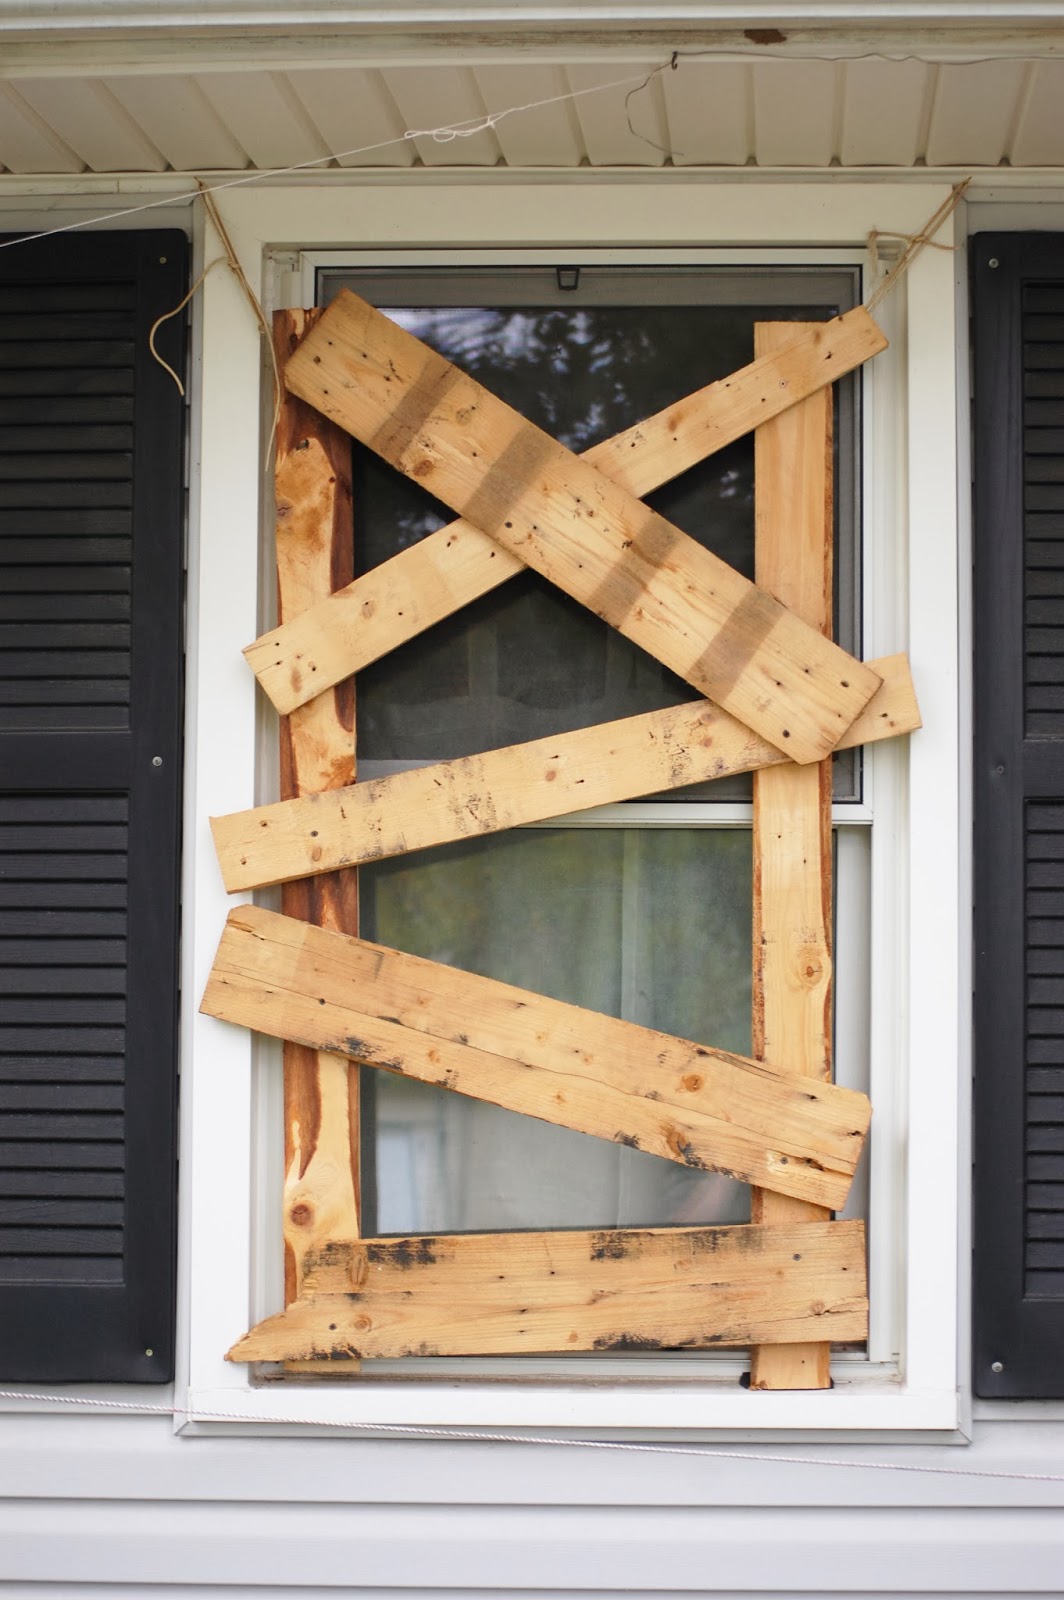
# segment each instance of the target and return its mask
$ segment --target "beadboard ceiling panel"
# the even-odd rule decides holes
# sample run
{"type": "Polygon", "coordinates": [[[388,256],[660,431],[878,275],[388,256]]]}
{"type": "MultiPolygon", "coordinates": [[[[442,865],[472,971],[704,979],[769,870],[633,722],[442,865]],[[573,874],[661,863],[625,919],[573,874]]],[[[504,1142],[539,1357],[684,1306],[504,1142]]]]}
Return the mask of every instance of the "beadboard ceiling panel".
{"type": "Polygon", "coordinates": [[[137,71],[134,63],[99,77],[58,68],[53,76],[0,65],[0,168],[14,173],[267,170],[297,165],[553,168],[691,166],[783,168],[942,167],[975,169],[1064,165],[1064,62],[1047,58],[932,61],[910,52],[842,60],[702,54],[638,58],[602,49],[601,55],[564,62],[521,55],[434,62],[299,64],[286,71],[261,68],[137,71]],[[457,135],[432,137],[432,130],[458,125],[457,135]],[[478,126],[501,111],[510,113],[494,126],[478,126]]]}
{"type": "Polygon", "coordinates": [[[994,165],[1008,155],[1010,135],[1017,116],[1021,93],[1028,67],[1022,62],[983,62],[960,66],[941,66],[938,70],[938,79],[926,149],[927,164],[946,165],[962,162],[978,166],[994,165]]]}
{"type": "Polygon", "coordinates": [[[740,166],[748,162],[751,146],[752,110],[751,67],[697,61],[661,75],[669,126],[673,141],[672,158],[677,165],[707,165],[740,166]]]}
{"type": "Polygon", "coordinates": [[[830,165],[835,153],[835,137],[842,70],[837,63],[775,61],[759,63],[754,66],[754,147],[759,164],[774,166],[822,167],[830,165]]]}
{"type": "Polygon", "coordinates": [[[402,140],[407,125],[378,70],[343,69],[320,71],[293,71],[288,74],[289,85],[340,166],[410,166],[419,159],[412,140],[402,140]]]}
{"type": "Polygon", "coordinates": [[[469,68],[452,67],[442,71],[434,67],[412,67],[383,73],[388,90],[398,106],[406,130],[427,130],[413,141],[419,158],[427,166],[494,166],[502,160],[499,142],[491,128],[462,134],[452,139],[432,137],[429,131],[449,127],[462,128],[463,124],[476,125],[487,113],[474,74],[469,68]]]}
{"type": "Polygon", "coordinates": [[[518,112],[505,118],[497,125],[495,132],[506,165],[518,168],[525,166],[577,167],[587,156],[574,106],[562,98],[571,93],[570,79],[562,67],[550,65],[492,64],[477,67],[475,75],[484,104],[492,112],[540,101],[550,102],[533,111],[518,112]]]}
{"type": "Polygon", "coordinates": [[[86,168],[95,172],[130,170],[155,172],[165,170],[168,164],[143,129],[113,98],[100,80],[71,78],[20,79],[16,87],[19,94],[53,134],[75,152],[86,168]]]}
{"type": "Polygon", "coordinates": [[[590,166],[655,166],[663,164],[672,148],[661,88],[661,73],[643,88],[639,85],[661,62],[652,60],[645,62],[625,62],[621,71],[618,63],[596,66],[583,65],[569,69],[567,74],[572,90],[581,92],[573,102],[590,166]]]}
{"type": "Polygon", "coordinates": [[[250,153],[252,166],[265,169],[285,167],[299,163],[318,161],[327,164],[331,152],[282,73],[265,74],[233,72],[203,75],[197,81],[222,124],[239,144],[250,153]]]}
{"type": "Polygon", "coordinates": [[[847,63],[843,68],[843,92],[841,112],[839,157],[843,166],[888,166],[907,167],[913,165],[920,153],[926,120],[924,111],[930,107],[930,85],[933,69],[925,62],[872,59],[847,63]]]}
{"type": "Polygon", "coordinates": [[[198,84],[188,77],[174,75],[128,76],[108,78],[104,85],[145,133],[174,170],[242,168],[250,161],[247,152],[225,127],[198,84]]]}
{"type": "Polygon", "coordinates": [[[0,84],[0,150],[3,164],[12,172],[21,173],[79,172],[85,164],[60,140],[58,136],[28,105],[14,89],[0,84]]]}
{"type": "Polygon", "coordinates": [[[1056,60],[1037,63],[1032,71],[1025,104],[1022,109],[1010,158],[1015,165],[1064,165],[1064,62],[1056,60]]]}

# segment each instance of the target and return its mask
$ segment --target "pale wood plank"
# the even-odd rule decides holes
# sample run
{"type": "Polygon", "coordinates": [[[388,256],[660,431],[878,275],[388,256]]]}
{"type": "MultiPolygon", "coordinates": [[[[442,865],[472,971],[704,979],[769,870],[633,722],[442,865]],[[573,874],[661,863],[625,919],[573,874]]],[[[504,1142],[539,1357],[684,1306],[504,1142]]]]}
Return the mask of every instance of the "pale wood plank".
{"type": "MultiPolygon", "coordinates": [[[[340,789],[210,819],[225,886],[231,893],[322,873],[662,791],[774,765],[794,766],[778,750],[705,700],[405,772],[340,789]]],[[[920,725],[907,659],[898,656],[871,663],[883,684],[839,744],[844,747],[911,731],[920,725]]]]}
{"type": "MultiPolygon", "coordinates": [[[[327,1240],[353,1238],[359,1235],[359,1068],[332,1053],[319,1052],[298,1042],[284,1041],[285,1182],[283,1199],[286,1299],[292,1301],[300,1293],[304,1258],[327,1240]]],[[[276,548],[279,617],[293,617],[352,575],[353,557],[350,445],[346,435],[295,396],[285,394],[280,412],[275,453],[276,548]]],[[[281,793],[294,798],[289,803],[354,781],[354,700],[348,683],[283,717],[280,723],[281,793]]],[[[284,886],[281,909],[293,917],[354,935],[358,929],[357,874],[343,870],[284,886]]],[[[273,337],[277,360],[283,365],[318,312],[280,311],[274,316],[273,337]]]]}
{"type": "Polygon", "coordinates": [[[258,1325],[229,1351],[227,1359],[239,1362],[313,1359],[354,1353],[365,1358],[716,1347],[809,1339],[811,1329],[840,1341],[867,1337],[867,1295],[863,1223],[841,1222],[780,1228],[732,1227],[442,1236],[369,1240],[328,1250],[307,1276],[308,1297],[258,1325]]]}
{"type": "MultiPolygon", "coordinates": [[[[789,1066],[818,1081],[830,1081],[832,978],[831,939],[832,866],[831,849],[831,762],[756,772],[754,780],[754,1055],[771,1061],[785,1044],[789,1066]]],[[[824,390],[758,430],[755,439],[755,567],[757,579],[812,625],[830,633],[832,618],[833,529],[832,414],[830,391],[824,390]]],[[[762,1389],[829,1387],[830,1347],[826,1341],[781,1346],[756,1347],[752,1352],[751,1387],[762,1389]]],[[[774,1225],[826,1220],[828,1213],[818,1207],[756,1189],[752,1197],[753,1222],[774,1225]]],[[[787,337],[789,324],[767,323],[755,327],[755,350],[768,353],[787,337]]]]}
{"type": "Polygon", "coordinates": [[[867,1129],[869,1109],[865,1096],[830,1084],[814,1085],[800,1076],[401,952],[322,929],[250,905],[231,911],[201,1006],[210,1015],[321,1050],[333,1050],[363,1062],[698,1168],[708,1168],[835,1206],[843,1204],[867,1129]]]}
{"type": "MultiPolygon", "coordinates": [[[[525,562],[461,518],[339,589],[330,599],[261,636],[244,652],[260,683],[279,711],[290,711],[515,575],[525,562]]],[[[888,342],[864,308],[859,307],[804,334],[798,332],[786,347],[679,401],[650,418],[591,448],[583,457],[632,494],[641,497],[746,433],[758,422],[780,412],[885,348],[888,342]]]]}
{"type": "Polygon", "coordinates": [[[347,290],[331,305],[286,366],[287,383],[295,392],[559,586],[800,763],[827,755],[879,685],[876,676],[678,529],[545,434],[449,362],[347,290]]]}

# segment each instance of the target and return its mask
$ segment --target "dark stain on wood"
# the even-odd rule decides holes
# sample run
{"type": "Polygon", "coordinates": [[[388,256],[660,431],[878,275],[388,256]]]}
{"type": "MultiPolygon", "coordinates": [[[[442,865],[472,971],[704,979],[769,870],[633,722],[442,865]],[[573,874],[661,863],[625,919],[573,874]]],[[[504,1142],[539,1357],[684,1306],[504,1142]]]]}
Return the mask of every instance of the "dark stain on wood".
{"type": "Polygon", "coordinates": [[[419,1266],[435,1265],[438,1259],[436,1251],[437,1240],[435,1236],[418,1237],[370,1241],[366,1246],[367,1258],[370,1264],[395,1267],[406,1270],[419,1266]]]}
{"type": "Polygon", "coordinates": [[[630,1352],[651,1350],[658,1351],[663,1348],[661,1341],[652,1337],[628,1333],[618,1333],[596,1337],[593,1343],[593,1349],[597,1351],[626,1351],[630,1352]]]}

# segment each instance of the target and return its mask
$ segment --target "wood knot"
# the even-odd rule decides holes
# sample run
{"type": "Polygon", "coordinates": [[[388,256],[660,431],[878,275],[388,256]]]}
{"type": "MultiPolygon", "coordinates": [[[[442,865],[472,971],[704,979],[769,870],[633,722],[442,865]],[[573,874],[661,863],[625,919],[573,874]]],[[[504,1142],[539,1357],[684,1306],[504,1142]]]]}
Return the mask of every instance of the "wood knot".
{"type": "Polygon", "coordinates": [[[293,1206],[289,1213],[289,1219],[294,1226],[301,1227],[307,1227],[313,1220],[314,1213],[312,1207],[302,1202],[293,1206]]]}

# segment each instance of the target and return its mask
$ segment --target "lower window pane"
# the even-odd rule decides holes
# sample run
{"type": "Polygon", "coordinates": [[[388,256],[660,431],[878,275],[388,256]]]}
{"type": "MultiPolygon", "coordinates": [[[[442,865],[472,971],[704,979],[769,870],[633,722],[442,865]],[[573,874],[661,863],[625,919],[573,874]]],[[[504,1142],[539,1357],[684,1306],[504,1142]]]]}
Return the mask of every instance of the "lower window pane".
{"type": "MultiPolygon", "coordinates": [[[[538,829],[493,836],[361,869],[361,932],[371,940],[727,1050],[749,1053],[751,997],[751,836],[748,829],[665,828],[661,829],[538,829]]],[[[748,1220],[748,1189],[728,1178],[700,1172],[384,1072],[364,1072],[364,1198],[367,1231],[379,1233],[641,1225],[748,1220]]]]}

